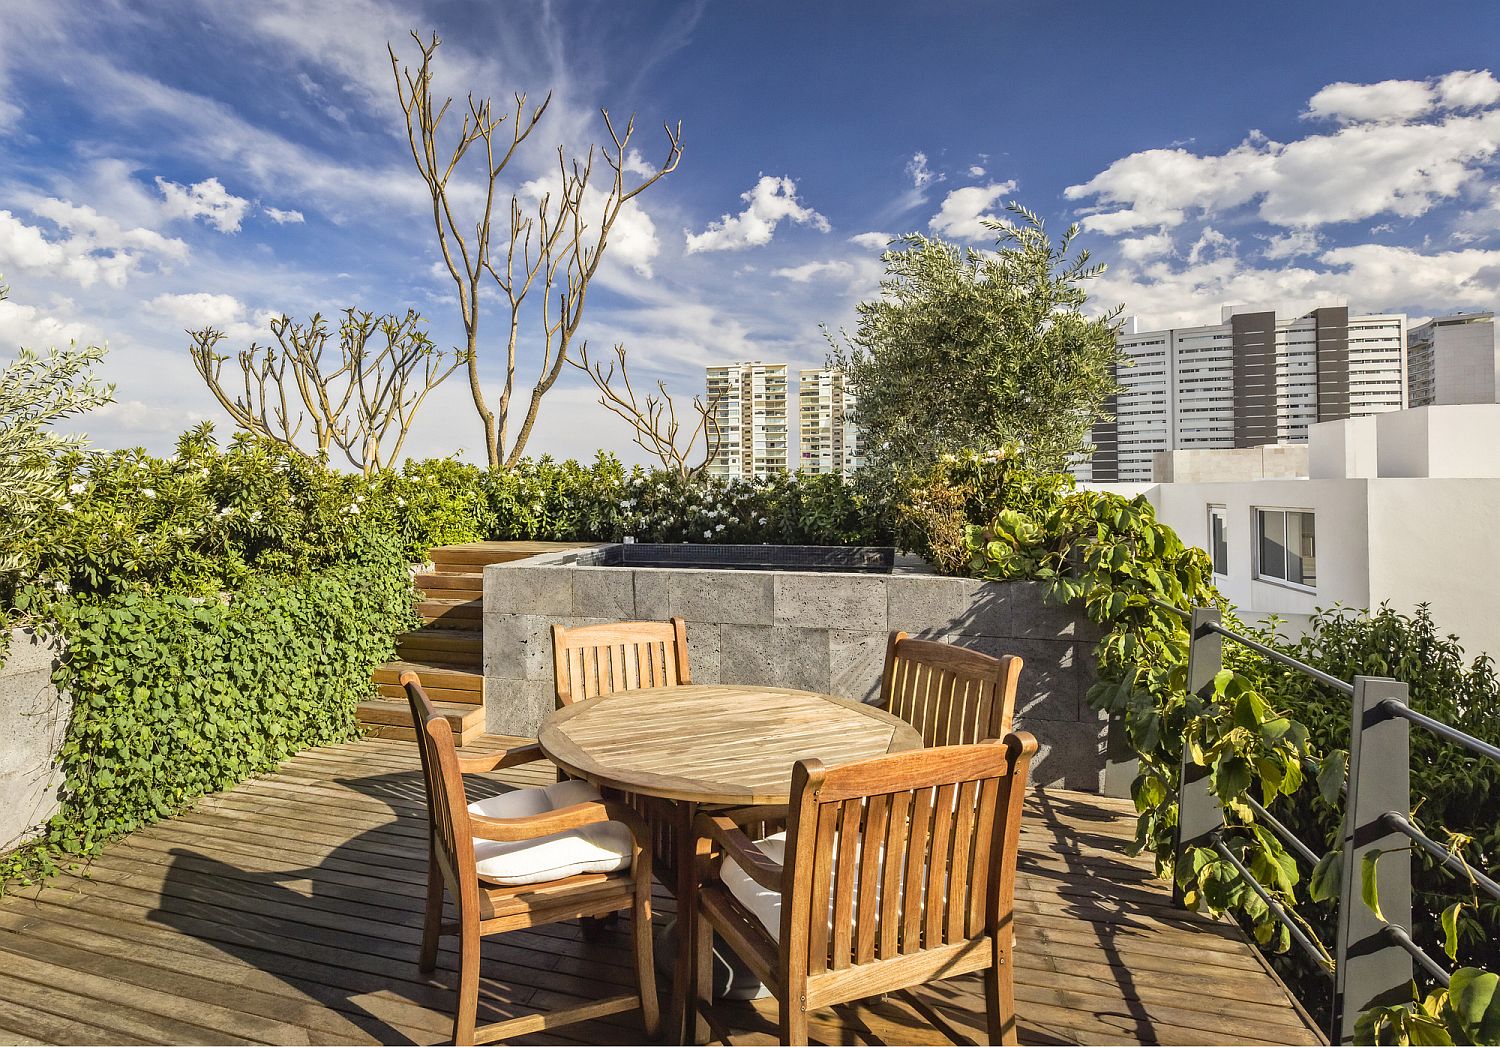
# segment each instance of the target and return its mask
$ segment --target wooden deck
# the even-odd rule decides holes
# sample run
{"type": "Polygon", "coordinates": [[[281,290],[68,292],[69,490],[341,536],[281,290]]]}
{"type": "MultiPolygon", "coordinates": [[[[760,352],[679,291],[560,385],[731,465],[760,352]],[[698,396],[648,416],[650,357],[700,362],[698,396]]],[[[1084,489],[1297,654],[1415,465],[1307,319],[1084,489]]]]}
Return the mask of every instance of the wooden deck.
{"type": "MultiPolygon", "coordinates": [[[[416,972],[426,850],[420,778],[413,744],[384,739],[310,751],[288,761],[279,772],[201,801],[194,810],[113,843],[82,877],[65,877],[0,898],[0,1043],[429,1043],[449,1036],[454,955],[445,947],[433,981],[416,972]]],[[[1177,911],[1145,861],[1124,855],[1134,824],[1128,804],[1049,789],[1035,793],[1028,808],[1017,894],[1017,993],[1021,1043],[1312,1044],[1320,1037],[1235,928],[1177,911]]],[[[606,995],[631,982],[625,936],[616,929],[587,944],[573,923],[486,940],[481,1022],[606,995]]],[[[923,989],[911,1003],[892,999],[820,1012],[812,1036],[826,1043],[950,1043],[977,1039],[983,1011],[977,978],[965,977],[923,989]]],[[[774,1013],[763,1003],[719,1006],[717,1033],[734,1043],[774,1043],[774,1013]]],[[[537,1043],[632,1043],[642,1038],[633,1014],[532,1038],[537,1043]]],[[[510,785],[553,780],[550,764],[503,772],[510,785]]],[[[490,748],[505,741],[486,738],[469,749],[490,748]]]]}

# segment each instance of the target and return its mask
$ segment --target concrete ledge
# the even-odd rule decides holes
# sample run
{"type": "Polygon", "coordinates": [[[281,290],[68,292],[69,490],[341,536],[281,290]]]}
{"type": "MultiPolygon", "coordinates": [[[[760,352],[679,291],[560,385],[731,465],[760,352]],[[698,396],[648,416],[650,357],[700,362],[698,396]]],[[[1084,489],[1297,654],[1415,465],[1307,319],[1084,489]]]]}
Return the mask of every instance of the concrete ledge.
{"type": "Polygon", "coordinates": [[[10,631],[10,647],[0,671],[0,721],[7,726],[0,733],[0,852],[11,849],[29,839],[58,809],[63,777],[56,758],[64,741],[72,708],[71,699],[57,691],[51,679],[59,656],[56,642],[44,641],[28,630],[16,629],[10,631]]]}

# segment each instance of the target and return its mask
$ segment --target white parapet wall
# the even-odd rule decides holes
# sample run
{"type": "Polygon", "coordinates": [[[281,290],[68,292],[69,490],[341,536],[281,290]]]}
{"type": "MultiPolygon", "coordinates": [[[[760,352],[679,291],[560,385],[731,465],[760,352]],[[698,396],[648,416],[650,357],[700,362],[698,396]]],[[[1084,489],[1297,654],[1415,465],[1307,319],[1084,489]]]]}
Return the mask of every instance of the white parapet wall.
{"type": "Polygon", "coordinates": [[[1024,582],[995,583],[903,570],[885,574],[578,565],[578,553],[557,553],[484,569],[484,643],[487,728],[491,733],[533,736],[554,702],[550,625],[572,626],[626,620],[663,620],[678,614],[686,620],[694,682],[780,685],[876,701],[888,633],[898,629],[998,655],[1015,653],[1025,660],[1017,698],[1016,725],[1037,735],[1041,747],[1031,775],[1036,784],[1099,791],[1104,762],[1105,720],[1090,708],[1084,696],[1096,678],[1092,651],[1100,633],[1087,619],[1045,602],[1039,586],[1024,582]]]}
{"type": "Polygon", "coordinates": [[[24,629],[10,630],[9,650],[0,666],[0,721],[6,725],[0,732],[0,851],[9,850],[29,839],[58,809],[62,775],[57,761],[71,714],[71,701],[52,684],[57,660],[57,646],[24,629]]]}

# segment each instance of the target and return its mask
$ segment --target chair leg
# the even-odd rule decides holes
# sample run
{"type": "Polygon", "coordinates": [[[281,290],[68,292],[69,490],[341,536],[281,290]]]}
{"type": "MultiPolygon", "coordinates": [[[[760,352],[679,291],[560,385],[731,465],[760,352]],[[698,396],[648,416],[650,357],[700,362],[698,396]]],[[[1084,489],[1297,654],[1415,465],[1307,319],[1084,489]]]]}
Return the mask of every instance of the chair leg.
{"type": "Polygon", "coordinates": [[[657,994],[651,902],[650,897],[651,881],[648,876],[643,884],[638,882],[632,915],[633,944],[642,1021],[646,1037],[654,1041],[660,1037],[662,1029],[660,1002],[657,994]]]}
{"type": "Polygon", "coordinates": [[[437,951],[439,942],[444,895],[444,885],[441,872],[429,849],[428,884],[422,940],[419,957],[419,971],[429,975],[435,968],[437,951]]]}
{"type": "Polygon", "coordinates": [[[475,1043],[481,941],[477,920],[461,919],[459,981],[453,1041],[457,1047],[466,1047],[475,1043]]]}
{"type": "Polygon", "coordinates": [[[994,1044],[1017,1045],[1013,975],[1010,949],[997,947],[994,951],[991,964],[984,974],[986,1009],[986,1029],[989,1042],[994,1044]]]}
{"type": "Polygon", "coordinates": [[[799,998],[794,997],[792,989],[788,987],[779,1002],[779,1026],[780,1042],[789,1047],[804,1047],[809,1044],[808,1019],[806,1008],[799,998]]]}
{"type": "Polygon", "coordinates": [[[702,1045],[708,1039],[709,1028],[701,1009],[713,1002],[713,927],[700,911],[697,920],[691,957],[693,993],[689,1001],[689,1043],[702,1045]]]}

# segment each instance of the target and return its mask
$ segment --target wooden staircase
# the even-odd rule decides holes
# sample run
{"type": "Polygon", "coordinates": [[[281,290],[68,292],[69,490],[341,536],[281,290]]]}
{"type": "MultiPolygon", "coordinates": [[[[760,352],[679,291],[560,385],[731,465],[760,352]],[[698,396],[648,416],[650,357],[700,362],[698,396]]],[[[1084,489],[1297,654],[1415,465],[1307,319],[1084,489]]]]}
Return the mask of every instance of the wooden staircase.
{"type": "Polygon", "coordinates": [[[398,677],[408,670],[418,673],[438,712],[447,719],[460,746],[485,732],[482,613],[484,566],[567,549],[590,547],[590,543],[521,542],[484,542],[433,548],[428,554],[434,569],[416,575],[414,580],[419,593],[416,609],[423,622],[422,627],[397,638],[397,660],[379,666],[373,674],[378,697],[358,705],[358,719],[366,736],[415,740],[408,702],[398,677]]]}

